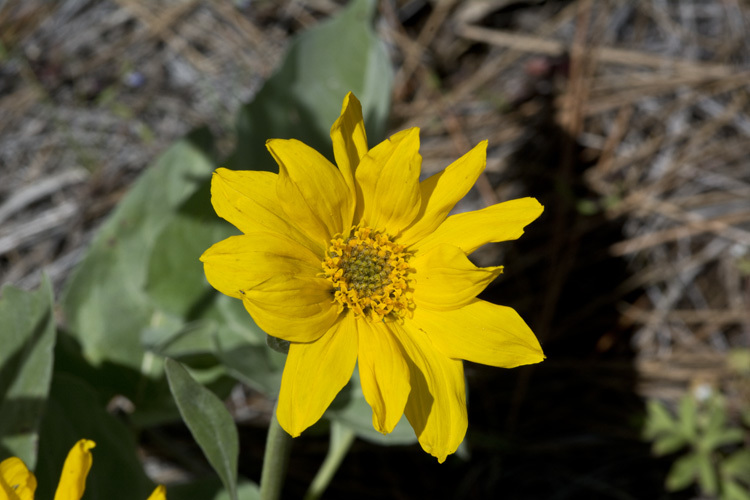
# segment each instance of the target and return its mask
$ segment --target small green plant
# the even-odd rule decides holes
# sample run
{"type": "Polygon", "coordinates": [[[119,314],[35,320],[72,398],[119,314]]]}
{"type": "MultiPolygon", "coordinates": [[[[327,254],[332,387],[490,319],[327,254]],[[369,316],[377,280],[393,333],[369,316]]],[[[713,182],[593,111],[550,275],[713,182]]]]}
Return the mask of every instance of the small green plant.
{"type": "Polygon", "coordinates": [[[718,393],[700,401],[690,393],[681,399],[675,417],[664,404],[656,400],[649,400],[647,408],[647,419],[644,433],[646,438],[653,442],[653,451],[658,457],[685,450],[684,454],[675,460],[668,474],[665,486],[668,491],[683,490],[696,482],[704,495],[725,500],[750,500],[750,449],[743,445],[747,438],[746,431],[728,421],[725,401],[718,393]]]}

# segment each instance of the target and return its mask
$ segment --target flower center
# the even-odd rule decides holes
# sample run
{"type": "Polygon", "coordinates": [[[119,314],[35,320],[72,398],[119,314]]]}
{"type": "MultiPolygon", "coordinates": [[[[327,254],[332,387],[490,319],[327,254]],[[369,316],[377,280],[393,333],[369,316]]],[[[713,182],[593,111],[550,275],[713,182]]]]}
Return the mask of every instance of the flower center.
{"type": "Polygon", "coordinates": [[[391,314],[400,317],[410,314],[413,309],[413,303],[407,277],[410,271],[407,261],[411,255],[404,246],[394,243],[389,235],[366,227],[356,227],[347,238],[339,236],[333,238],[322,263],[325,277],[333,284],[334,298],[339,304],[340,313],[347,306],[358,316],[363,316],[372,321],[379,321],[391,314]]]}

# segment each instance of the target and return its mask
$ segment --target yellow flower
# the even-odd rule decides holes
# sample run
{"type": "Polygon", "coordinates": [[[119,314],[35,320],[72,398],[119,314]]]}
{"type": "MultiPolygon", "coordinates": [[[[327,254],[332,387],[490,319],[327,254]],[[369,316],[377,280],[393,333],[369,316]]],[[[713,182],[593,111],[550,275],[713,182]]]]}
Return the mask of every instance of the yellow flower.
{"type": "MultiPolygon", "coordinates": [[[[96,446],[92,440],[82,439],[77,442],[70,451],[65,461],[58,486],[53,500],[80,500],[85,490],[85,482],[92,465],[92,455],[90,450],[96,446]]],[[[33,500],[37,484],[36,478],[18,457],[12,457],[0,462],[0,500],[33,500]]],[[[148,500],[166,500],[164,487],[160,485],[154,491],[148,500]]]]}
{"type": "Polygon", "coordinates": [[[357,363],[363,392],[373,411],[373,425],[379,432],[390,433],[404,412],[424,449],[442,461],[464,440],[467,422],[462,359],[505,368],[539,362],[545,358],[536,337],[514,310],[475,298],[502,271],[502,267],[477,268],[466,257],[485,243],[517,239],[525,226],[540,215],[544,208],[533,198],[516,199],[477,211],[447,217],[450,210],[468,192],[486,165],[486,140],[442,171],[420,183],[419,128],[402,131],[368,150],[360,102],[349,92],[331,134],[337,168],[315,150],[296,140],[269,139],[266,146],[279,165],[279,173],[218,169],[212,177],[212,203],[218,215],[244,232],[213,245],[201,257],[209,284],[223,293],[241,300],[257,324],[269,334],[291,342],[281,382],[277,418],[283,428],[295,437],[317,420],[349,380],[357,363]]]}

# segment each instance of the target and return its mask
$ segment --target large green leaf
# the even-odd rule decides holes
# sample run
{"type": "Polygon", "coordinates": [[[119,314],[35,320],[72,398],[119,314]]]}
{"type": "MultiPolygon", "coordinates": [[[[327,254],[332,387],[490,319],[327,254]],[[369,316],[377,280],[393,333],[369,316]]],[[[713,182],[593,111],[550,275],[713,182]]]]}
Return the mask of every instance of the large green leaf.
{"type": "Polygon", "coordinates": [[[37,456],[37,436],[38,428],[49,389],[53,364],[53,351],[55,340],[55,327],[52,309],[53,300],[52,287],[45,275],[39,289],[34,292],[27,292],[11,286],[3,287],[0,302],[0,336],[2,340],[0,351],[0,459],[10,456],[18,456],[31,468],[35,467],[37,456]]]}
{"type": "Polygon", "coordinates": [[[177,209],[174,217],[164,225],[158,236],[146,261],[147,269],[146,289],[154,305],[161,310],[187,320],[200,319],[215,299],[215,291],[206,281],[199,257],[214,243],[238,233],[235,228],[215,215],[210,200],[210,183],[207,178],[204,183],[177,209]]]}
{"type": "Polygon", "coordinates": [[[86,358],[97,364],[107,361],[140,371],[143,362],[144,352],[140,342],[140,333],[152,320],[155,310],[152,299],[144,292],[147,280],[148,262],[157,238],[163,229],[176,214],[179,207],[204,184],[207,177],[214,167],[210,151],[212,139],[207,131],[201,129],[175,144],[152,166],[139,179],[99,231],[86,256],[76,269],[64,290],[62,306],[69,329],[80,341],[86,358]]]}
{"type": "Polygon", "coordinates": [[[382,42],[376,36],[372,27],[372,18],[377,2],[373,0],[353,0],[347,8],[334,18],[298,35],[292,42],[283,64],[265,84],[253,101],[241,110],[237,122],[238,146],[228,165],[233,169],[275,170],[276,166],[265,148],[265,141],[270,138],[295,138],[306,143],[332,159],[329,129],[340,113],[343,97],[352,90],[362,103],[368,137],[371,146],[382,140],[385,133],[390,103],[392,80],[391,64],[382,42]]]}
{"type": "Polygon", "coordinates": [[[122,422],[106,412],[96,393],[89,384],[78,378],[64,373],[55,373],[48,403],[41,426],[39,463],[35,472],[39,482],[36,498],[52,498],[68,451],[80,439],[92,439],[97,445],[92,451],[93,465],[86,483],[86,500],[122,500],[145,499],[154,486],[146,476],[139,460],[133,434],[122,422]]]}
{"type": "Polygon", "coordinates": [[[210,391],[194,380],[183,366],[171,359],[166,359],[165,369],[171,390],[184,421],[208,460],[221,479],[232,500],[237,500],[237,464],[239,452],[239,441],[236,427],[230,414],[220,399],[210,391]]]}

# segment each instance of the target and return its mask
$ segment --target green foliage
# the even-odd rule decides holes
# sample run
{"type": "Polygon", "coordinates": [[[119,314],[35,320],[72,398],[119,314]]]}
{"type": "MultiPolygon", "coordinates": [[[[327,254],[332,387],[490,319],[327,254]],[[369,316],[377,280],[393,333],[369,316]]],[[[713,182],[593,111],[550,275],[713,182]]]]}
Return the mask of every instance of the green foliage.
{"type": "Polygon", "coordinates": [[[166,372],[170,387],[183,419],[208,460],[221,479],[232,500],[237,500],[237,464],[239,452],[239,439],[233,419],[221,400],[214,394],[193,379],[184,367],[177,362],[168,358],[165,363],[166,372]]]}
{"type": "Polygon", "coordinates": [[[676,459],[666,479],[666,488],[670,491],[678,491],[696,483],[705,495],[718,496],[723,500],[750,499],[750,450],[738,448],[745,440],[746,434],[742,429],[728,422],[724,400],[717,394],[700,403],[690,395],[686,395],[680,401],[676,417],[672,415],[663,404],[655,400],[648,401],[646,426],[644,431],[645,437],[653,442],[653,450],[656,455],[667,455],[686,449],[685,454],[676,459]]]}
{"type": "Polygon", "coordinates": [[[372,19],[377,2],[373,0],[355,0],[338,16],[294,37],[283,63],[250,103],[241,110],[237,123],[238,146],[228,165],[232,169],[276,170],[276,165],[264,147],[268,138],[297,138],[332,159],[332,149],[329,137],[330,127],[339,115],[343,98],[349,90],[354,92],[362,104],[369,144],[374,145],[384,137],[389,109],[392,80],[391,64],[383,45],[377,38],[372,27],[372,19]]]}
{"type": "Polygon", "coordinates": [[[140,332],[152,322],[157,308],[145,290],[150,260],[159,235],[177,215],[179,209],[202,185],[214,167],[210,153],[212,138],[207,131],[201,130],[176,143],[139,179],[99,231],[86,255],[69,280],[63,293],[62,306],[70,330],[80,341],[86,358],[96,365],[107,361],[140,371],[144,357],[144,351],[140,343],[140,332]]]}
{"type": "Polygon", "coordinates": [[[38,428],[49,389],[52,372],[55,332],[52,308],[53,300],[51,284],[45,275],[39,290],[35,292],[26,292],[11,286],[3,287],[0,302],[0,331],[2,335],[2,348],[0,352],[0,455],[18,456],[32,469],[36,463],[37,455],[38,428]]]}
{"type": "MultiPolygon", "coordinates": [[[[329,131],[347,91],[353,91],[362,102],[370,145],[380,142],[386,129],[392,78],[388,55],[372,29],[376,0],[355,0],[336,17],[294,38],[282,66],[237,117],[237,149],[226,162],[217,162],[209,130],[196,130],[164,152],[141,176],[99,230],[84,257],[63,288],[60,309],[65,329],[55,332],[51,286],[46,279],[39,290],[30,294],[7,286],[0,301],[0,326],[4,344],[0,354],[0,456],[18,455],[32,468],[37,462],[37,443],[44,452],[38,459],[39,498],[50,498],[68,449],[81,437],[96,441],[93,467],[87,483],[87,498],[146,498],[153,486],[145,476],[136,453],[135,437],[143,428],[182,418],[223,482],[199,481],[169,492],[169,499],[209,498],[251,500],[259,497],[256,485],[237,478],[238,441],[235,426],[220,400],[237,380],[276,397],[285,359],[283,341],[275,342],[256,326],[240,301],[219,294],[206,282],[198,256],[213,244],[237,232],[235,228],[218,218],[210,205],[210,175],[217,166],[274,170],[273,161],[263,145],[268,138],[299,138],[332,158],[329,131]],[[132,405],[125,424],[104,410],[115,395],[132,405]]],[[[326,417],[337,422],[333,427],[384,444],[415,442],[416,437],[404,422],[387,438],[372,429],[372,415],[355,377],[326,417]]]]}
{"type": "MultiPolygon", "coordinates": [[[[169,500],[230,500],[230,494],[223,487],[222,483],[217,479],[209,478],[176,485],[170,487],[167,495],[169,500]]],[[[240,481],[237,487],[237,494],[238,500],[260,500],[260,494],[258,486],[254,483],[249,481],[240,481]]]]}
{"type": "Polygon", "coordinates": [[[94,388],[83,379],[63,373],[55,373],[41,426],[39,439],[41,452],[35,473],[39,482],[36,498],[52,498],[59,479],[64,461],[71,447],[81,438],[92,439],[97,445],[92,451],[93,465],[86,483],[86,498],[100,500],[127,500],[147,498],[154,486],[145,475],[139,459],[134,435],[121,421],[108,413],[102,404],[94,388]]]}

